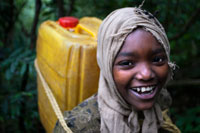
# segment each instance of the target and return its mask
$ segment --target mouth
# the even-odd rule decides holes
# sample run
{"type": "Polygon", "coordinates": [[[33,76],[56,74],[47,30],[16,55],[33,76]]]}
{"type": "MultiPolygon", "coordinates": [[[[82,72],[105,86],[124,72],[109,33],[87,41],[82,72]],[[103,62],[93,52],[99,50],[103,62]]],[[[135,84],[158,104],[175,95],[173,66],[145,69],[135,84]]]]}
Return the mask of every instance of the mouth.
{"type": "Polygon", "coordinates": [[[157,86],[156,85],[153,85],[149,86],[143,86],[130,88],[131,93],[135,95],[139,98],[145,100],[153,98],[156,94],[157,90],[157,86]]]}

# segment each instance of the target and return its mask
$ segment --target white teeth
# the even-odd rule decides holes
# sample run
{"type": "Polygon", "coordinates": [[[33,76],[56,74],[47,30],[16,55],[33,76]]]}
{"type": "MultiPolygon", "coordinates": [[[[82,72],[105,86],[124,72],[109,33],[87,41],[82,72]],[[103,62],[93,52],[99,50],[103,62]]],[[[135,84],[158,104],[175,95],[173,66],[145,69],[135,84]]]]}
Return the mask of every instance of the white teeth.
{"type": "Polygon", "coordinates": [[[148,88],[145,90],[150,91],[154,88],[152,87],[146,87],[148,88]]]}
{"type": "Polygon", "coordinates": [[[152,87],[144,87],[132,88],[134,90],[138,92],[143,92],[141,93],[145,92],[149,92],[149,90],[151,94],[153,91],[154,86],[150,86],[152,87]]]}
{"type": "Polygon", "coordinates": [[[142,92],[145,92],[146,90],[145,86],[144,88],[143,86],[141,89],[142,92]]]}

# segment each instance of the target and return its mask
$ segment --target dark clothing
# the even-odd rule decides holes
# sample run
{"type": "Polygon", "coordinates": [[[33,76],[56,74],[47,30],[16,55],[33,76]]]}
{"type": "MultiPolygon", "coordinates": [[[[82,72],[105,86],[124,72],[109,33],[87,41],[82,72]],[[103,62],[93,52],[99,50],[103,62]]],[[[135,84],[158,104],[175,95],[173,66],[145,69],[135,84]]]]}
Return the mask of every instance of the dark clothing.
{"type": "MultiPolygon", "coordinates": [[[[64,117],[66,122],[68,126],[72,131],[72,132],[77,133],[96,133],[100,132],[100,115],[98,111],[98,106],[97,99],[96,95],[94,95],[80,104],[70,111],[65,111],[64,113],[64,117]]],[[[56,125],[54,129],[54,132],[57,133],[65,133],[64,129],[62,127],[58,121],[57,121],[56,125]]]]}
{"type": "MultiPolygon", "coordinates": [[[[97,97],[98,96],[94,95],[93,96],[84,101],[80,104],[70,111],[65,111],[64,113],[64,117],[68,127],[75,133],[100,133],[100,115],[98,109],[97,97]]],[[[159,133],[178,133],[178,129],[172,129],[174,128],[173,126],[177,127],[171,123],[168,125],[160,128],[159,133]],[[165,128],[166,127],[168,128],[165,128]]],[[[59,122],[57,121],[56,125],[54,129],[54,133],[65,133],[64,129],[63,128],[59,122]]],[[[166,117],[169,118],[169,117],[165,115],[164,118],[164,122],[166,117]]],[[[167,123],[166,121],[165,124],[167,123]]]]}

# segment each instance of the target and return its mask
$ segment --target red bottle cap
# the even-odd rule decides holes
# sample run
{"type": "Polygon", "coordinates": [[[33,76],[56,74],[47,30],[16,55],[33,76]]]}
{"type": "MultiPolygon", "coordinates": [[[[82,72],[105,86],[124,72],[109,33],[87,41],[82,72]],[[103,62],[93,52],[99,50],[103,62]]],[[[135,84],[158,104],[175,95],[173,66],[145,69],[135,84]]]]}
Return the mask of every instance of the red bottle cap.
{"type": "Polygon", "coordinates": [[[59,18],[59,24],[63,27],[67,28],[71,28],[76,27],[77,23],[78,25],[79,20],[77,18],[73,17],[63,17],[59,18]]]}

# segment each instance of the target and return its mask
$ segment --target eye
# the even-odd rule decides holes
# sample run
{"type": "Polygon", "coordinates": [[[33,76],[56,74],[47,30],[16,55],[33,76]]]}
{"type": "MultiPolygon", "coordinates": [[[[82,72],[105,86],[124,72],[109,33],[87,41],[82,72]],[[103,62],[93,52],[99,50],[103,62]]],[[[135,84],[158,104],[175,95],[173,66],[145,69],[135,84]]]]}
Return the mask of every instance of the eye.
{"type": "Polygon", "coordinates": [[[133,67],[135,63],[132,61],[127,60],[125,61],[121,61],[118,63],[118,67],[119,65],[120,67],[125,69],[132,68],[133,67]]]}
{"type": "Polygon", "coordinates": [[[156,56],[154,57],[152,62],[157,65],[161,65],[165,63],[166,59],[166,57],[164,56],[156,56]]]}

